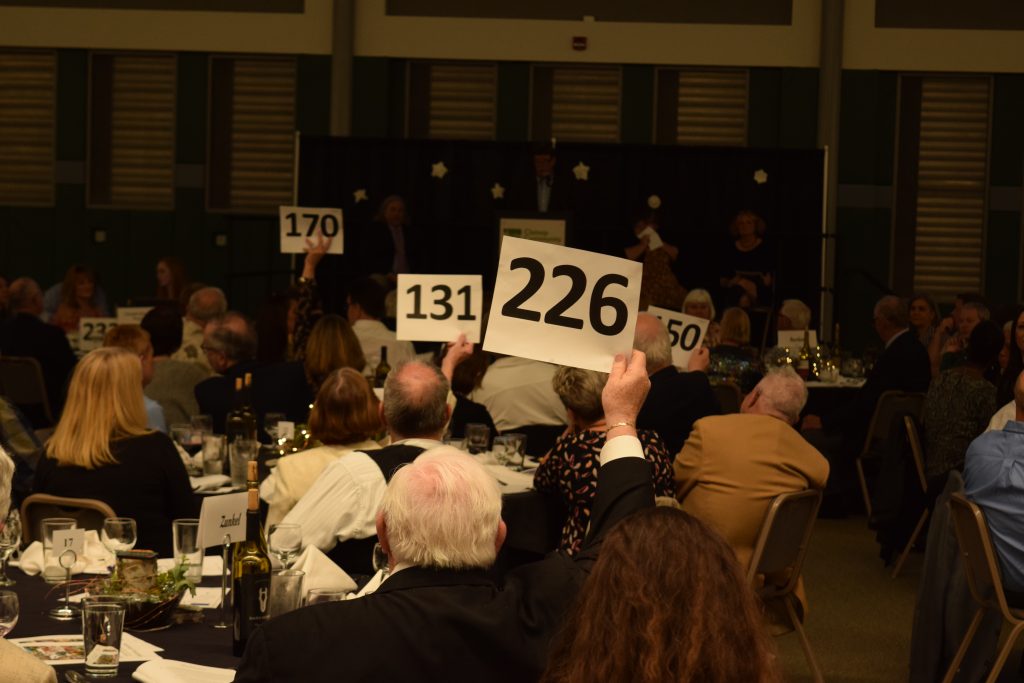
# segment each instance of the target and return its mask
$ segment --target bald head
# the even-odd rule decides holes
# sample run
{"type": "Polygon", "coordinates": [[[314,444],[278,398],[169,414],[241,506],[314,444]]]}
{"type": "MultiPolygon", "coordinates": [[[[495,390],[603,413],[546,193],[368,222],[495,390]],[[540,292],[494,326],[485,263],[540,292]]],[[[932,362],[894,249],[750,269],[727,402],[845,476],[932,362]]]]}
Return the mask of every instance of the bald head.
{"type": "Polygon", "coordinates": [[[43,296],[39,286],[32,278],[18,278],[9,286],[9,302],[10,308],[14,313],[23,312],[39,316],[43,311],[43,296]]]}
{"type": "Polygon", "coordinates": [[[447,380],[437,367],[418,361],[409,361],[398,364],[388,376],[384,388],[384,397],[381,407],[382,417],[393,441],[410,438],[440,439],[446,427],[450,412],[447,403],[449,385],[447,380]]]}
{"type": "Polygon", "coordinates": [[[660,319],[651,314],[645,313],[638,314],[634,338],[634,349],[641,351],[646,355],[648,374],[653,374],[671,365],[672,359],[671,341],[667,329],[660,319]]]}
{"type": "Polygon", "coordinates": [[[225,295],[221,289],[214,287],[204,287],[193,293],[189,299],[187,309],[187,317],[198,324],[203,325],[227,313],[227,303],[225,295]]]}
{"type": "Polygon", "coordinates": [[[221,372],[241,361],[253,360],[256,356],[257,346],[257,338],[253,326],[243,314],[235,312],[229,312],[222,317],[214,320],[205,326],[203,347],[211,366],[216,372],[221,372]]]}

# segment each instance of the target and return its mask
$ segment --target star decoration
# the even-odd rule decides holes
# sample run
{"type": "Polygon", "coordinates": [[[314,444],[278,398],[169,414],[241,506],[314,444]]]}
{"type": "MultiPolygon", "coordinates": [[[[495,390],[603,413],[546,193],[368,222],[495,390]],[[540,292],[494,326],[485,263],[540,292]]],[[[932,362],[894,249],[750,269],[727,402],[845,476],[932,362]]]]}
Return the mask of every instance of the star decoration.
{"type": "Polygon", "coordinates": [[[581,161],[579,161],[577,165],[572,169],[574,175],[577,180],[587,181],[589,175],[590,167],[581,161]]]}
{"type": "Polygon", "coordinates": [[[657,195],[650,195],[647,200],[647,204],[649,208],[653,210],[657,210],[661,205],[661,198],[657,195]]]}
{"type": "Polygon", "coordinates": [[[368,201],[368,197],[367,192],[365,188],[357,188],[353,193],[354,198],[354,202],[357,204],[363,201],[368,201]]]}
{"type": "Polygon", "coordinates": [[[493,199],[497,200],[504,198],[505,189],[500,183],[496,182],[495,183],[490,190],[493,199]]]}
{"type": "Polygon", "coordinates": [[[755,171],[753,178],[755,182],[760,185],[765,184],[768,180],[768,176],[767,172],[763,169],[759,169],[755,171]]]}
{"type": "Polygon", "coordinates": [[[447,168],[443,161],[438,161],[432,165],[431,176],[439,179],[443,178],[448,172],[447,168]]]}

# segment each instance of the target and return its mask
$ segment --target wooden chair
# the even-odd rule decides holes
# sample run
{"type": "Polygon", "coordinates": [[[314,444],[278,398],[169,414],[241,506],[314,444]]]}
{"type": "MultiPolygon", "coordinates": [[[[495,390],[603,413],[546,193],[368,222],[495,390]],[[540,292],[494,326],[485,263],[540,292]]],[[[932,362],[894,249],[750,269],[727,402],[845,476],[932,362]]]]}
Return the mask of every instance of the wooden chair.
{"type": "Polygon", "coordinates": [[[70,498],[41,493],[37,493],[26,497],[21,506],[21,515],[23,530],[23,540],[26,545],[35,540],[42,540],[41,523],[45,518],[62,517],[75,519],[78,528],[101,531],[105,519],[116,516],[114,510],[107,504],[99,500],[82,498],[70,498]]]}
{"type": "Polygon", "coordinates": [[[772,500],[757,538],[748,569],[747,580],[764,602],[777,601],[783,605],[792,629],[797,632],[814,680],[819,683],[824,679],[794,605],[796,589],[822,497],[821,491],[809,489],[803,491],[779,495],[772,500]],[[773,577],[782,577],[782,583],[777,583],[773,577]]]}
{"type": "MultiPolygon", "coordinates": [[[[916,422],[910,415],[904,415],[904,423],[915,467],[922,493],[927,494],[927,480],[924,468],[924,454],[916,422]]],[[[929,509],[926,505],[905,547],[899,557],[891,574],[891,578],[896,578],[900,572],[910,552],[924,528],[929,515],[929,509]]]]}
{"type": "Polygon", "coordinates": [[[7,400],[26,412],[31,412],[41,415],[51,425],[55,424],[40,363],[33,357],[0,356],[0,392],[7,400]]]}
{"type": "Polygon", "coordinates": [[[877,449],[888,437],[893,420],[905,414],[911,415],[916,419],[920,418],[925,394],[921,393],[892,390],[881,394],[875,408],[861,452],[856,458],[855,464],[868,518],[872,516],[872,505],[863,466],[863,461],[878,458],[877,449]]]}
{"type": "Polygon", "coordinates": [[[722,409],[722,414],[732,414],[740,412],[741,402],[741,392],[738,386],[730,382],[723,382],[721,383],[712,385],[712,390],[722,409]]]}
{"type": "Polygon", "coordinates": [[[953,493],[949,501],[951,515],[963,562],[964,572],[970,592],[978,608],[955,656],[944,678],[944,683],[952,683],[964,657],[986,613],[990,611],[1000,613],[1004,621],[1012,627],[985,681],[992,683],[996,681],[1017,639],[1024,628],[1024,611],[1010,607],[1006,600],[997,558],[990,537],[984,515],[980,508],[960,493],[953,493]]]}

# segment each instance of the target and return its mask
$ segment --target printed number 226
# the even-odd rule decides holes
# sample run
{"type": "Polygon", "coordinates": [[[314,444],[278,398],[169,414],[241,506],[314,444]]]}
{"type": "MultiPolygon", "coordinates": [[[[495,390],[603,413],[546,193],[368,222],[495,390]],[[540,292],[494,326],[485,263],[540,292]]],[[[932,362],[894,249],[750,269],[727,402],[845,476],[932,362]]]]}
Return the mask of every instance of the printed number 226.
{"type": "MultiPolygon", "coordinates": [[[[602,335],[614,336],[622,332],[628,322],[628,312],[625,302],[615,297],[603,296],[609,285],[628,286],[628,280],[624,275],[612,273],[604,275],[597,280],[591,295],[589,307],[589,321],[592,328],[602,335]],[[604,307],[611,308],[616,315],[610,325],[603,322],[601,312],[604,307]]],[[[575,329],[584,329],[584,320],[563,315],[566,311],[582,298],[587,289],[587,277],[583,270],[573,265],[563,264],[552,267],[552,278],[567,277],[570,281],[570,289],[561,300],[549,309],[543,317],[543,321],[547,324],[575,329]]],[[[521,291],[507,301],[502,308],[502,314],[508,317],[532,321],[541,321],[541,312],[521,308],[542,286],[546,275],[543,265],[534,258],[520,257],[512,260],[510,266],[511,270],[524,269],[529,272],[529,279],[521,291]]]]}

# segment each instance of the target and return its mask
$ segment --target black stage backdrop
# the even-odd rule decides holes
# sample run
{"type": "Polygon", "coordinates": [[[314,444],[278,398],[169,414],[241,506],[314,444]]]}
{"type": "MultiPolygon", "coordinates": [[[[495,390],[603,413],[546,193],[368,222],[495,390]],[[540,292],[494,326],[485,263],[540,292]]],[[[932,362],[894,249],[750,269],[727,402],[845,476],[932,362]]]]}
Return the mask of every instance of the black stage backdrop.
{"type": "MultiPolygon", "coordinates": [[[[681,249],[676,271],[683,285],[717,290],[718,256],[728,243],[727,225],[738,210],[751,209],[763,217],[779,257],[776,299],[800,297],[817,312],[820,288],[823,152],[803,150],[558,143],[554,193],[572,214],[568,246],[622,256],[622,248],[633,243],[632,220],[649,210],[648,201],[654,195],[661,201],[658,213],[662,238],[681,249]]],[[[301,206],[343,208],[347,255],[327,258],[319,275],[328,311],[343,308],[345,283],[353,271],[352,248],[361,231],[368,229],[381,201],[391,193],[405,198],[410,219],[409,238],[419,271],[427,273],[482,273],[489,288],[497,262],[497,216],[500,212],[529,210],[536,194],[529,143],[317,137],[301,137],[298,200],[301,206]],[[504,190],[504,197],[495,198],[491,192],[497,182],[504,190]],[[443,178],[432,174],[439,161],[444,164],[443,178]],[[356,199],[360,189],[368,199],[356,199]]]]}

